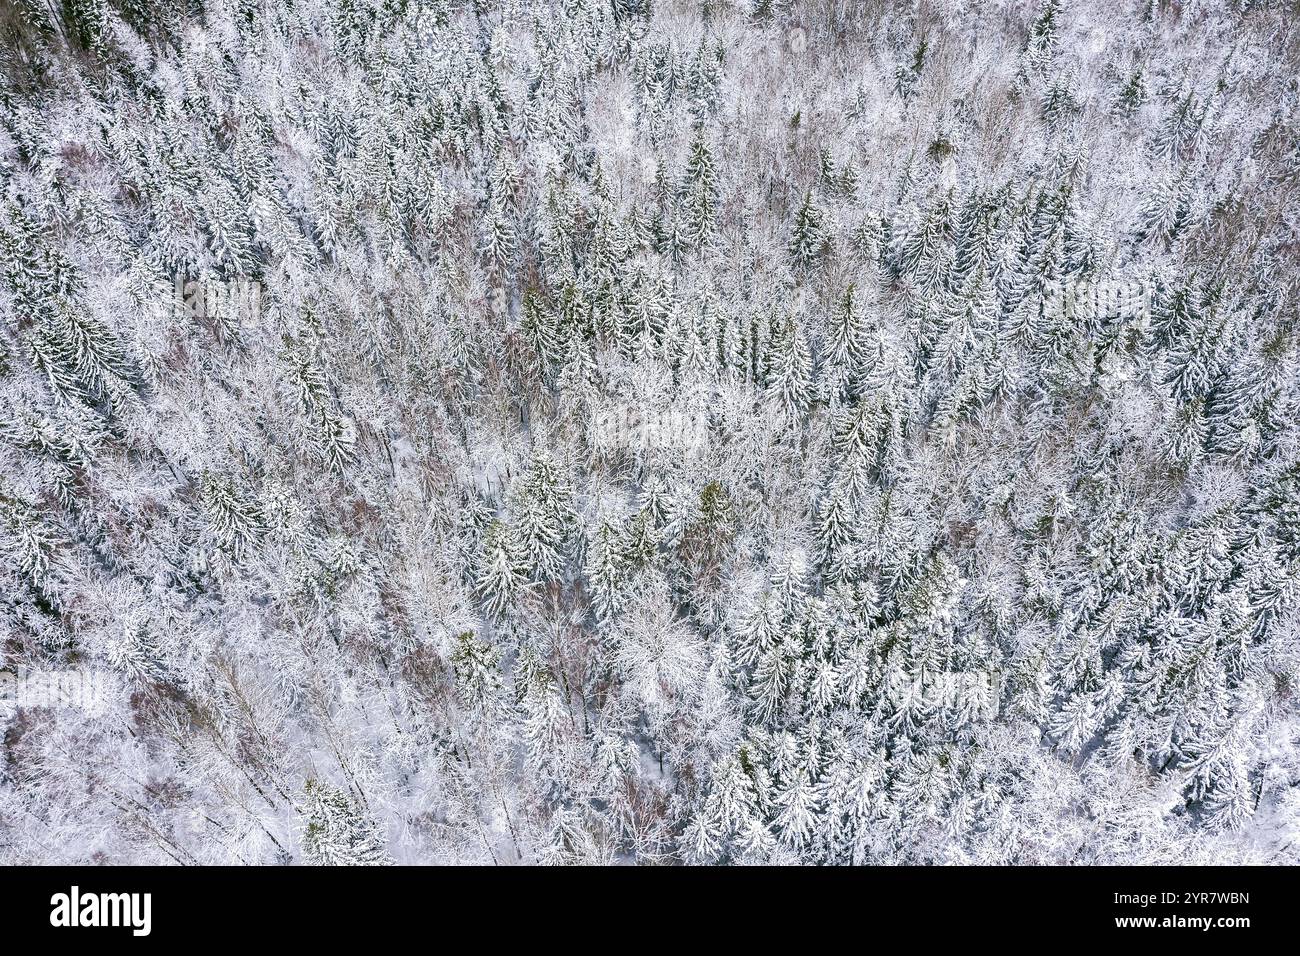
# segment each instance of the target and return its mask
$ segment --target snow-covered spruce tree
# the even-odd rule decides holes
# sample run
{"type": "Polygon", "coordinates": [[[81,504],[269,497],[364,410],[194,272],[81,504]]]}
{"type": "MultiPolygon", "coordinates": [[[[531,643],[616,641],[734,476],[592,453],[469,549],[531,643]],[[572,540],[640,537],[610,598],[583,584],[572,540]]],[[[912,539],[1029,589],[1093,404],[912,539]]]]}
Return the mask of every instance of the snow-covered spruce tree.
{"type": "Polygon", "coordinates": [[[391,862],[385,850],[382,838],[375,825],[345,792],[314,780],[308,780],[304,789],[306,823],[302,839],[305,861],[314,865],[339,866],[365,866],[384,865],[391,862]]]}

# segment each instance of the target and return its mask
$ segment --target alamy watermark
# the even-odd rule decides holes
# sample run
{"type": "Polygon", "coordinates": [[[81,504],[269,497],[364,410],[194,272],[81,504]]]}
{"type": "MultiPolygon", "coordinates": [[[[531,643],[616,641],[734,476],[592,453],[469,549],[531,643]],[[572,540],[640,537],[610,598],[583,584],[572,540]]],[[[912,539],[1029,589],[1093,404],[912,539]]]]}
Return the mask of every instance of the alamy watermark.
{"type": "Polygon", "coordinates": [[[74,884],[67,893],[56,893],[50,898],[51,911],[49,919],[50,925],[57,928],[100,927],[128,927],[136,937],[147,937],[151,931],[151,893],[133,893],[83,892],[74,884]]]}
{"type": "Polygon", "coordinates": [[[101,713],[108,698],[108,675],[104,671],[92,669],[40,670],[20,666],[15,669],[0,671],[0,712],[9,709],[47,709],[56,710],[75,709],[93,713],[101,713]]]}
{"type": "Polygon", "coordinates": [[[597,448],[603,451],[664,449],[689,454],[701,451],[708,437],[708,425],[703,414],[690,408],[678,407],[656,409],[625,403],[600,411],[592,423],[593,439],[597,448]]]}
{"type": "Polygon", "coordinates": [[[189,318],[200,319],[221,317],[251,320],[261,316],[263,304],[263,290],[260,282],[248,279],[221,280],[214,277],[187,278],[181,274],[174,278],[172,304],[178,313],[189,318]]]}
{"type": "Polygon", "coordinates": [[[899,709],[908,708],[930,711],[937,710],[965,711],[977,717],[990,719],[996,716],[999,710],[1000,694],[999,685],[995,675],[987,671],[934,672],[924,671],[919,676],[895,675],[887,683],[886,694],[892,705],[899,709]]]}
{"type": "Polygon", "coordinates": [[[1152,288],[1149,283],[1139,280],[1107,280],[1101,281],[1053,282],[1049,285],[1044,296],[1044,310],[1050,314],[1081,318],[1112,317],[1146,319],[1151,315],[1152,288]]]}

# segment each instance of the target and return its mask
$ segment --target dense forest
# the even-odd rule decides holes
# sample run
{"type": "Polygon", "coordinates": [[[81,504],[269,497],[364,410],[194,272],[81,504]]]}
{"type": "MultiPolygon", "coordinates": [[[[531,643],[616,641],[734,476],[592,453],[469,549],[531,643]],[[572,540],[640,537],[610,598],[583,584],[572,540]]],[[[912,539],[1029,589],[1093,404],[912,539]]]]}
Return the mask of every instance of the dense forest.
{"type": "Polygon", "coordinates": [[[0,863],[994,864],[1300,863],[1300,18],[1293,3],[1197,0],[4,0],[0,24],[0,863]]]}

